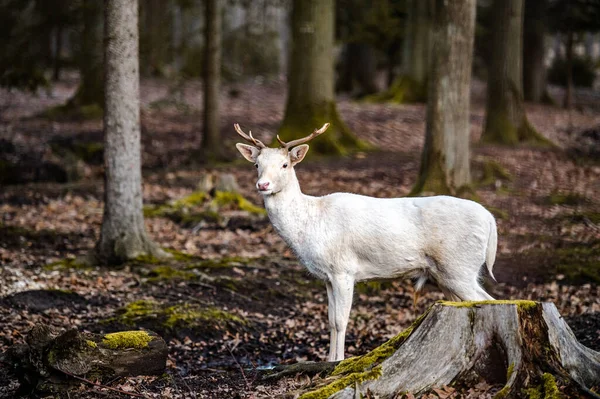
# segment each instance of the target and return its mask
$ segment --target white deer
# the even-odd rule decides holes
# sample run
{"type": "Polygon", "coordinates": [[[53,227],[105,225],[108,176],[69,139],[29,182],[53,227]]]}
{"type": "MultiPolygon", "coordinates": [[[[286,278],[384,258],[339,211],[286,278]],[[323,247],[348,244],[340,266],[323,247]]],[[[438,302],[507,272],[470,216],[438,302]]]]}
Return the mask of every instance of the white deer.
{"type": "Polygon", "coordinates": [[[402,277],[417,279],[415,290],[419,291],[428,279],[433,280],[450,300],[492,300],[478,282],[481,268],[486,265],[491,278],[497,243],[496,219],[484,207],[475,202],[448,196],[382,199],[347,193],[336,193],[318,197],[303,195],[293,167],[304,159],[309,147],[306,143],[321,134],[328,128],[329,123],[304,138],[285,143],[277,136],[282,148],[269,148],[259,140],[247,134],[236,124],[236,132],[252,145],[239,143],[235,146],[247,160],[255,164],[258,171],[257,188],[262,195],[269,218],[276,230],[308,270],[326,283],[330,332],[330,346],[328,361],[344,360],[345,334],[352,304],[354,284],[358,281],[402,277]]]}

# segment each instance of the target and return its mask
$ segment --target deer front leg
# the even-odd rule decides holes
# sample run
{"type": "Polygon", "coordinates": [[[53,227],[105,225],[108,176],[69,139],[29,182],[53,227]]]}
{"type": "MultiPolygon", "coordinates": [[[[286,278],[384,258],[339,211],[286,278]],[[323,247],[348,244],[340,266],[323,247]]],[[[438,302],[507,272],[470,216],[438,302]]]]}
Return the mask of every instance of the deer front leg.
{"type": "Polygon", "coordinates": [[[328,361],[336,361],[336,350],[337,332],[335,322],[335,303],[333,295],[333,291],[331,282],[327,281],[326,284],[327,293],[328,301],[328,316],[330,331],[330,344],[328,357],[328,361]]]}
{"type": "Polygon", "coordinates": [[[331,280],[331,290],[333,301],[333,307],[330,306],[329,316],[332,327],[330,354],[329,360],[338,361],[344,359],[345,335],[351,309],[353,296],[354,280],[350,275],[335,275],[331,280]],[[332,321],[332,307],[333,309],[333,324],[332,321]]]}

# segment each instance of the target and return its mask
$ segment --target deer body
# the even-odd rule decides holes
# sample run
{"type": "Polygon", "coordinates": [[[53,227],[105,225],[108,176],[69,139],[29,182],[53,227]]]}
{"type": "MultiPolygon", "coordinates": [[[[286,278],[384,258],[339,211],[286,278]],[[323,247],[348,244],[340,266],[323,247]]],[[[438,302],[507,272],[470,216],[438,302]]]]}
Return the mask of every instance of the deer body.
{"type": "Polygon", "coordinates": [[[497,237],[495,219],[485,208],[475,202],[446,196],[382,199],[347,193],[337,193],[319,197],[302,194],[293,166],[302,160],[308,149],[307,145],[291,148],[275,149],[237,144],[243,155],[257,165],[259,176],[257,186],[263,195],[266,209],[274,228],[297,255],[304,266],[313,274],[326,282],[331,340],[328,361],[343,360],[345,335],[350,312],[355,282],[372,279],[404,277],[417,279],[417,291],[429,279],[435,281],[446,296],[454,300],[478,300],[493,299],[479,285],[478,280],[481,268],[485,263],[490,274],[495,258],[497,237]]]}

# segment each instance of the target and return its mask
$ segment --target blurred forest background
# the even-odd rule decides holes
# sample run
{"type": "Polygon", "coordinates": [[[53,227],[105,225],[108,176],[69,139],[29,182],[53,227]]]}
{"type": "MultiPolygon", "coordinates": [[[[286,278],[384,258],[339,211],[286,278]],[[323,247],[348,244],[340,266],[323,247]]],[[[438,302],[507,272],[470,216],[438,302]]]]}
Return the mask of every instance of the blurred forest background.
{"type": "MultiPolygon", "coordinates": [[[[255,169],[236,156],[234,122],[267,144],[304,136],[329,121],[332,128],[312,143],[310,157],[297,170],[304,193],[317,196],[341,190],[379,197],[449,194],[479,201],[497,216],[500,239],[495,284],[487,287],[494,297],[554,301],[584,345],[600,350],[600,1],[596,0],[254,0],[0,0],[0,351],[24,342],[28,329],[41,324],[100,333],[139,328],[154,330],[166,339],[169,350],[167,372],[161,377],[117,378],[92,385],[83,381],[70,387],[70,397],[128,397],[110,388],[155,397],[272,397],[307,386],[307,381],[290,378],[268,384],[256,377],[256,370],[273,364],[323,359],[328,343],[325,287],[307,274],[270,225],[255,187],[255,169]]],[[[349,355],[363,354],[394,336],[442,295],[433,285],[414,307],[410,281],[363,283],[358,289],[348,334],[349,355]]],[[[12,398],[18,388],[17,371],[8,364],[0,370],[0,398],[12,398]]],[[[492,397],[503,385],[483,381],[460,392],[463,397],[492,397]]]]}

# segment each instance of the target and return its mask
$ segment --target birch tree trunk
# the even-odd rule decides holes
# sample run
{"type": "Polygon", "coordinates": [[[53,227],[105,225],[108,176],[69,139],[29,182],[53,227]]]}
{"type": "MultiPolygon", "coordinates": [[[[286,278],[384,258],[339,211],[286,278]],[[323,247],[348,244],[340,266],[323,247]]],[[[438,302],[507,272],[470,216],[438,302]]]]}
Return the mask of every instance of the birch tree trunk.
{"type": "Polygon", "coordinates": [[[203,112],[204,129],[202,138],[201,151],[204,160],[213,161],[221,159],[221,150],[222,144],[220,138],[220,119],[219,100],[221,57],[221,37],[222,19],[221,14],[222,4],[222,0],[205,0],[205,45],[203,79],[204,89],[204,114],[203,112]]]}
{"type": "Polygon", "coordinates": [[[284,120],[279,132],[280,137],[285,141],[304,137],[327,122],[331,123],[329,131],[312,142],[311,146],[316,153],[339,154],[364,146],[343,122],[337,111],[334,94],[334,55],[333,51],[335,11],[334,0],[294,0],[292,15],[292,49],[288,77],[288,95],[284,120]]]}
{"type": "Polygon", "coordinates": [[[138,0],[106,0],[105,5],[105,100],[104,127],[105,187],[104,198],[105,202],[100,239],[95,250],[96,261],[108,264],[120,263],[126,260],[145,254],[156,256],[164,256],[164,252],[148,239],[145,229],[142,206],[142,187],[141,164],[139,98],[138,39],[138,0]]]}
{"type": "Polygon", "coordinates": [[[550,144],[549,140],[540,135],[530,124],[526,117],[523,100],[523,71],[522,67],[523,47],[523,0],[494,0],[492,6],[492,12],[495,16],[492,31],[492,54],[488,77],[487,103],[485,128],[482,135],[482,141],[510,145],[514,145],[520,142],[533,142],[545,144],[550,144]]]}
{"type": "Polygon", "coordinates": [[[427,112],[426,140],[423,150],[419,178],[413,190],[413,195],[425,191],[441,194],[453,194],[470,184],[470,158],[469,154],[470,130],[470,86],[475,24],[476,0],[457,0],[450,2],[439,0],[435,3],[435,14],[433,22],[433,43],[427,112]]]}

